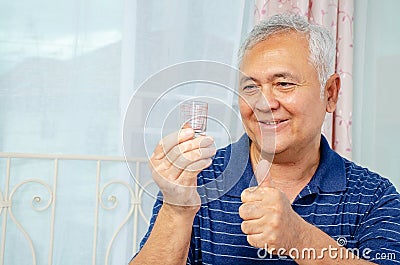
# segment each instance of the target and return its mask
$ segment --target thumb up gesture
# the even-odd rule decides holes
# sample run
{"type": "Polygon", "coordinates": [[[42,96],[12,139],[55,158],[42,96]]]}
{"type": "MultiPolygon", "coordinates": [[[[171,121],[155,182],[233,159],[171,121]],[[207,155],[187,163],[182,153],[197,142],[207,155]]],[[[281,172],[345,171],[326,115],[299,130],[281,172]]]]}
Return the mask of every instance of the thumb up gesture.
{"type": "MultiPolygon", "coordinates": [[[[290,202],[286,195],[279,189],[275,187],[269,171],[270,163],[266,160],[262,160],[258,163],[255,175],[259,185],[256,187],[251,187],[244,190],[241,195],[242,204],[239,209],[239,215],[243,220],[241,227],[243,233],[247,235],[247,240],[250,245],[260,248],[264,248],[270,253],[276,253],[278,249],[284,249],[287,251],[296,246],[301,245],[302,235],[306,235],[309,224],[303,219],[293,210],[290,202]]],[[[281,250],[279,254],[285,254],[281,250]]]]}

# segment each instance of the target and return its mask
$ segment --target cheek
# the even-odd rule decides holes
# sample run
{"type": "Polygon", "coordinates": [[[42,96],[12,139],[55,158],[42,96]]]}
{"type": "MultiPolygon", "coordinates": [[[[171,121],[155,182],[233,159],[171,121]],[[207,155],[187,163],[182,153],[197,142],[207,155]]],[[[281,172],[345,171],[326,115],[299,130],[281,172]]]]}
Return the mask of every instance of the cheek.
{"type": "Polygon", "coordinates": [[[239,102],[239,109],[244,123],[246,120],[250,118],[253,113],[253,111],[250,105],[245,102],[244,100],[240,99],[239,102]]]}
{"type": "Polygon", "coordinates": [[[319,127],[321,126],[325,116],[325,110],[324,105],[322,100],[318,97],[313,99],[308,98],[308,100],[299,100],[294,104],[290,104],[289,111],[294,115],[292,116],[297,117],[297,121],[296,125],[303,127],[319,127]]]}
{"type": "Polygon", "coordinates": [[[313,93],[308,93],[302,94],[298,94],[287,97],[282,101],[282,105],[284,105],[287,110],[293,114],[303,116],[312,116],[317,117],[320,112],[325,110],[324,105],[324,101],[320,98],[319,94],[313,93]]]}
{"type": "Polygon", "coordinates": [[[247,133],[250,137],[252,139],[255,137],[252,137],[255,132],[254,131],[254,124],[252,121],[253,111],[251,107],[243,100],[239,100],[239,108],[242,120],[242,124],[244,127],[247,133]]]}
{"type": "Polygon", "coordinates": [[[307,110],[308,114],[312,116],[316,119],[320,119],[322,117],[320,116],[325,116],[326,110],[325,104],[324,103],[324,99],[322,99],[318,96],[319,97],[314,97],[312,103],[310,99],[310,103],[305,102],[304,105],[305,109],[307,110]]]}

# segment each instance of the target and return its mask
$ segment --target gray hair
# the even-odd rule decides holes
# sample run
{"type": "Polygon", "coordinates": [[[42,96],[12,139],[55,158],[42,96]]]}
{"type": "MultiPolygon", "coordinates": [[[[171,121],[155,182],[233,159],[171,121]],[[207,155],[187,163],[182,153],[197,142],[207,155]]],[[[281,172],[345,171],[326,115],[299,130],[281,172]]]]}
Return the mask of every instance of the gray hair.
{"type": "Polygon", "coordinates": [[[239,51],[238,57],[239,67],[240,67],[244,55],[246,51],[253,48],[257,44],[275,34],[291,31],[296,31],[305,35],[309,44],[310,58],[310,63],[314,66],[317,71],[321,87],[321,96],[322,94],[327,80],[335,72],[335,64],[336,46],[335,41],[330,32],[322,26],[310,23],[300,16],[295,14],[285,13],[272,16],[268,20],[262,21],[257,25],[253,29],[243,43],[239,51]]]}

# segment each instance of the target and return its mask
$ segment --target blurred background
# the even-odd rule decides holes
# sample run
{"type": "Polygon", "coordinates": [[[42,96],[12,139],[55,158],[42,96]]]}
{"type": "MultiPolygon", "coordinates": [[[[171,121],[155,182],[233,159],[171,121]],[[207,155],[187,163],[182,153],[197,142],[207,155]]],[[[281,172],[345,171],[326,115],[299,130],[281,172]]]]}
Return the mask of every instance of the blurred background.
{"type": "MultiPolygon", "coordinates": [[[[125,163],[122,138],[125,114],[133,94],[148,78],[169,66],[191,60],[208,60],[236,66],[236,53],[242,40],[255,22],[255,1],[191,1],[76,0],[37,0],[0,1],[0,259],[1,264],[126,264],[137,250],[137,243],[146,230],[156,189],[148,173],[143,137],[143,116],[139,109],[149,109],[157,96],[148,91],[135,101],[138,112],[133,118],[131,136],[135,141],[130,143],[129,162],[125,163]]],[[[398,0],[354,0],[353,84],[352,135],[352,160],[387,177],[400,189],[400,161],[398,137],[400,129],[397,105],[400,91],[396,81],[397,71],[400,67],[400,18],[397,14],[400,4],[398,0]]],[[[237,109],[235,96],[229,90],[216,92],[214,96],[232,108],[221,108],[229,127],[234,129],[231,139],[227,139],[225,129],[216,126],[209,129],[215,133],[217,146],[221,147],[238,137],[242,131],[237,117],[231,117],[237,109]]],[[[159,141],[159,133],[148,130],[147,138],[150,143],[159,141]]],[[[190,88],[194,97],[210,93],[202,88],[190,88]]],[[[192,96],[185,91],[179,94],[184,98],[192,96]]],[[[277,1],[277,4],[296,1],[277,1]]]]}

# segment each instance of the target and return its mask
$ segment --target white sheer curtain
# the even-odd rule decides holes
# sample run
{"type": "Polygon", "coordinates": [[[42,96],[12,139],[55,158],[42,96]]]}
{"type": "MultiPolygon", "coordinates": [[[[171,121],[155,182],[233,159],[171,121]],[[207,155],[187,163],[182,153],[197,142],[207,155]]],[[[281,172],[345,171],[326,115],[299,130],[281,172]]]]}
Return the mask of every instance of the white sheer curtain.
{"type": "MultiPolygon", "coordinates": [[[[122,156],[122,123],[129,100],[133,93],[146,78],[169,65],[189,60],[210,60],[235,65],[236,51],[243,34],[251,27],[254,2],[250,1],[197,1],[193,0],[149,1],[118,0],[114,1],[64,0],[55,1],[45,0],[0,1],[0,152],[7,152],[122,156]]],[[[353,154],[355,160],[387,176],[400,188],[400,178],[398,133],[400,129],[396,99],[400,96],[395,79],[399,68],[400,21],[396,12],[400,7],[398,0],[370,1],[355,1],[355,40],[353,154]]],[[[117,212],[99,213],[98,242],[97,248],[93,249],[93,223],[96,200],[96,177],[92,172],[96,162],[60,161],[55,206],[55,216],[53,264],[105,264],[104,255],[112,234],[127,212],[129,195],[120,187],[113,190],[119,197],[120,204],[117,212]]],[[[32,211],[30,204],[33,196],[45,187],[40,185],[26,185],[16,192],[12,203],[4,198],[6,186],[10,189],[28,179],[39,179],[52,187],[53,164],[47,161],[18,159],[12,160],[13,169],[9,172],[10,182],[6,182],[7,160],[0,158],[0,248],[5,248],[0,264],[32,264],[32,254],[24,237],[9,217],[4,218],[6,209],[11,206],[16,217],[29,234],[35,246],[37,264],[49,264],[49,210],[38,213],[32,211]]],[[[133,251],[131,220],[120,233],[112,249],[109,264],[125,264],[133,251]]],[[[101,185],[116,180],[133,184],[124,163],[102,165],[101,185]]],[[[150,215],[152,198],[145,197],[145,215],[150,215]]],[[[147,224],[140,224],[138,234],[138,240],[144,234],[147,224]]],[[[146,174],[144,165],[139,171],[146,174]]],[[[139,150],[137,156],[146,155],[139,150]]],[[[44,195],[42,201],[50,199],[44,195]]]]}
{"type": "MultiPolygon", "coordinates": [[[[252,1],[185,1],[180,0],[162,1],[100,0],[96,1],[82,0],[36,0],[0,1],[0,152],[122,156],[122,123],[126,108],[133,93],[146,78],[169,65],[189,60],[210,60],[236,65],[236,52],[243,34],[247,31],[250,24],[253,5],[252,1]]],[[[51,181],[52,163],[39,160],[13,159],[9,184],[6,180],[7,161],[0,158],[0,194],[6,194],[6,185],[11,190],[15,185],[28,179],[39,179],[52,187],[57,186],[55,213],[53,264],[105,264],[104,255],[108,245],[101,240],[108,242],[117,225],[121,222],[129,203],[126,191],[115,188],[114,192],[119,195],[119,212],[99,214],[98,238],[93,238],[93,224],[96,193],[96,178],[90,170],[97,167],[95,162],[70,161],[60,162],[57,185],[51,181]],[[97,247],[93,248],[94,240],[99,241],[97,247]]],[[[16,193],[11,207],[16,216],[31,237],[35,248],[37,264],[48,264],[49,243],[48,222],[49,210],[41,212],[46,218],[28,208],[33,195],[44,187],[27,184],[16,193]]],[[[32,263],[32,254],[25,238],[8,217],[0,219],[0,227],[7,227],[6,231],[0,228],[0,238],[5,238],[5,251],[0,263],[9,264],[32,263]]],[[[121,232],[111,250],[110,264],[125,264],[132,253],[132,229],[130,221],[121,232]]],[[[133,184],[124,164],[102,165],[101,186],[112,179],[133,184]]],[[[7,201],[0,196],[0,217],[4,217],[7,201]]],[[[145,214],[150,215],[152,199],[146,198],[145,214]]],[[[143,223],[139,228],[139,240],[147,227],[143,223]]],[[[146,155],[138,151],[137,156],[146,155]]],[[[146,172],[145,168],[138,170],[146,172]]]]}
{"type": "Polygon", "coordinates": [[[375,171],[387,177],[400,189],[400,167],[399,140],[400,124],[398,102],[400,95],[400,90],[396,80],[400,66],[400,35],[399,31],[400,21],[398,14],[400,7],[400,2],[395,0],[370,0],[366,1],[355,1],[355,31],[354,50],[355,54],[354,69],[354,93],[353,144],[354,148],[353,159],[375,171]]]}

